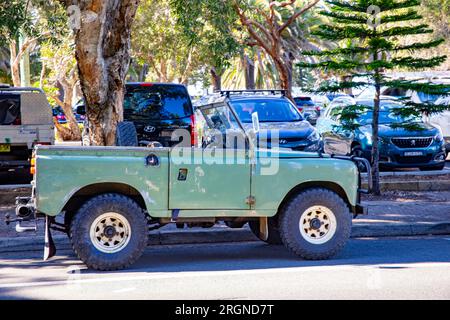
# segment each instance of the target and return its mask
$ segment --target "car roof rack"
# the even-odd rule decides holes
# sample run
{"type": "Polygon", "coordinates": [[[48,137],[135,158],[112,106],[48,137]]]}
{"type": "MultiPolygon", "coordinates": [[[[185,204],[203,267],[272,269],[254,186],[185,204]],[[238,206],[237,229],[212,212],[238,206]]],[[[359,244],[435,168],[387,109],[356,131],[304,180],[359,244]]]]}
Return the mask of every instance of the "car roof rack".
{"type": "Polygon", "coordinates": [[[35,92],[44,93],[44,92],[41,88],[29,87],[1,87],[0,85],[0,91],[9,91],[11,92],[26,91],[30,92],[28,91],[35,92]]]}
{"type": "Polygon", "coordinates": [[[253,94],[268,94],[275,95],[280,94],[284,96],[286,96],[286,94],[287,90],[283,89],[245,89],[241,90],[219,90],[215,92],[219,92],[221,96],[225,96],[228,97],[231,95],[253,94]]]}

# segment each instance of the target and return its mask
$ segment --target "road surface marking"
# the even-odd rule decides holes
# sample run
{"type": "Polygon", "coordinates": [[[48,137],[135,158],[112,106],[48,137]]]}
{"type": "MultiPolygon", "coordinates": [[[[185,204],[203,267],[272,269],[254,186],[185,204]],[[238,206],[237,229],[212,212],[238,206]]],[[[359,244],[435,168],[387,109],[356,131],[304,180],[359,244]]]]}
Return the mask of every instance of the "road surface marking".
{"type": "Polygon", "coordinates": [[[352,265],[297,267],[277,268],[273,269],[243,270],[204,271],[170,272],[150,274],[139,276],[105,277],[85,279],[75,279],[44,281],[0,284],[0,289],[5,288],[16,288],[33,287],[46,286],[69,285],[74,285],[100,283],[108,283],[132,281],[137,281],[193,277],[197,278],[202,277],[245,275],[269,274],[290,273],[307,272],[336,271],[341,271],[346,270],[351,271],[357,269],[362,270],[390,266],[403,266],[410,269],[424,267],[429,268],[450,267],[450,263],[443,263],[425,263],[409,264],[411,263],[389,265],[383,264],[375,264],[370,266],[364,265],[358,266],[352,265]]]}

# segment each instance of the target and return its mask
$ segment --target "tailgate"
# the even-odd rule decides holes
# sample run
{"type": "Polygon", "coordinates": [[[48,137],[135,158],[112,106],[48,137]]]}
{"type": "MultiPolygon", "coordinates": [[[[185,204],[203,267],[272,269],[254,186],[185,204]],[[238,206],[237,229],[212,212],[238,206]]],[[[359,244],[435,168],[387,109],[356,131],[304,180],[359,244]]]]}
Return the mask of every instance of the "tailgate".
{"type": "Polygon", "coordinates": [[[52,125],[8,125],[4,126],[0,126],[0,144],[21,145],[26,145],[30,148],[32,148],[33,144],[37,142],[54,143],[54,130],[52,125]]]}

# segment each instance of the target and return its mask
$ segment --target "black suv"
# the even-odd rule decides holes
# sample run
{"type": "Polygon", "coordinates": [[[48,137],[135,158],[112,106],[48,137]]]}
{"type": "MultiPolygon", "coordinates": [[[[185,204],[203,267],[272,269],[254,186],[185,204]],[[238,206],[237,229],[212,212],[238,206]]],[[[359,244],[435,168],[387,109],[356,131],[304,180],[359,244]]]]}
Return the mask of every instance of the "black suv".
{"type": "MultiPolygon", "coordinates": [[[[210,113],[211,108],[219,104],[227,103],[234,111],[245,130],[250,130],[253,126],[253,116],[257,115],[260,130],[257,134],[258,142],[258,146],[270,148],[272,147],[289,148],[296,151],[305,151],[316,152],[321,151],[322,145],[320,136],[315,128],[307,121],[303,117],[292,101],[287,98],[284,90],[246,90],[236,91],[222,91],[212,96],[196,105],[196,109],[202,113],[205,120],[211,122],[210,126],[219,128],[219,131],[223,131],[220,119],[210,113]],[[272,133],[275,129],[278,133],[277,142],[273,141],[272,133]],[[214,122],[218,123],[216,126],[214,122]]],[[[205,131],[202,144],[210,144],[213,137],[205,131]]],[[[223,132],[225,136],[229,133],[223,132]]]]}
{"type": "MultiPolygon", "coordinates": [[[[195,128],[195,120],[191,100],[185,85],[164,83],[126,83],[125,88],[124,104],[123,106],[124,112],[123,116],[125,122],[132,122],[137,131],[138,145],[147,145],[156,141],[160,143],[165,147],[171,147],[181,142],[185,145],[195,145],[196,141],[195,128]],[[190,141],[181,141],[182,138],[173,137],[173,132],[178,129],[183,129],[190,133],[190,141]]],[[[89,140],[85,139],[88,133],[88,126],[85,121],[86,130],[83,133],[83,145],[87,145],[89,140]]],[[[84,106],[77,107],[77,113],[83,113],[84,106]]]]}

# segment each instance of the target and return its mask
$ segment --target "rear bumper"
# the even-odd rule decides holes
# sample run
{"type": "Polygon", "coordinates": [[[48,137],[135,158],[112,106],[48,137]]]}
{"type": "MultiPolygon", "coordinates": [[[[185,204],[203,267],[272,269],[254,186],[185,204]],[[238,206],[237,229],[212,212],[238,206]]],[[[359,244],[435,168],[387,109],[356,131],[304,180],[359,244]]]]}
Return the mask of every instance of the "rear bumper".
{"type": "Polygon", "coordinates": [[[0,160],[0,171],[3,171],[13,169],[27,168],[30,167],[30,164],[28,160],[20,160],[4,161],[0,160]]]}

